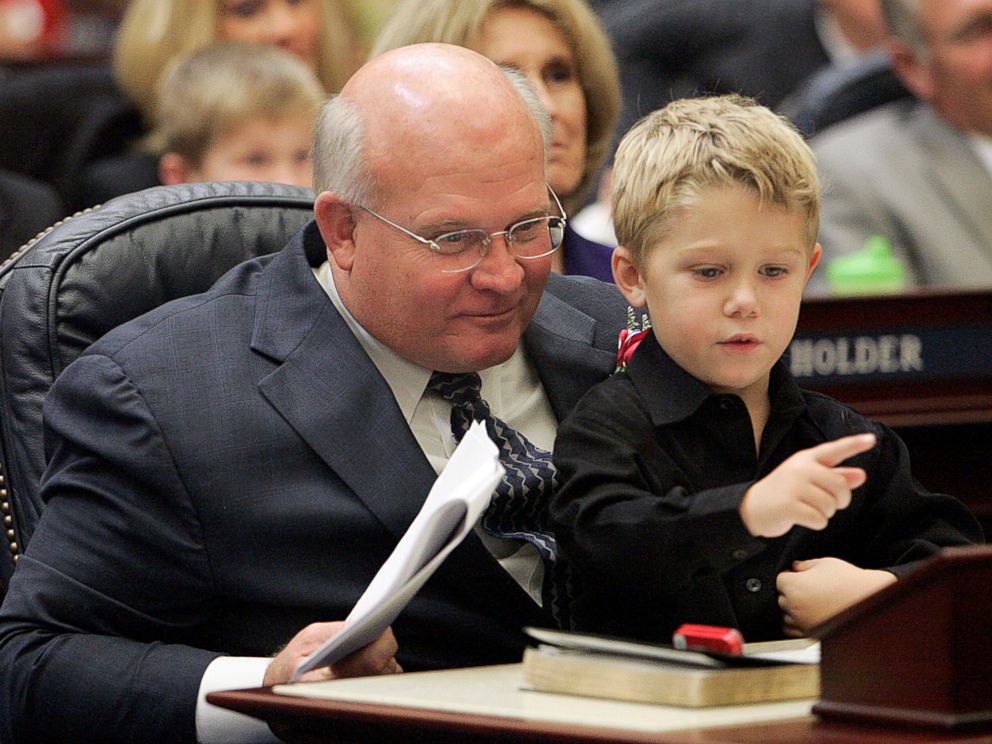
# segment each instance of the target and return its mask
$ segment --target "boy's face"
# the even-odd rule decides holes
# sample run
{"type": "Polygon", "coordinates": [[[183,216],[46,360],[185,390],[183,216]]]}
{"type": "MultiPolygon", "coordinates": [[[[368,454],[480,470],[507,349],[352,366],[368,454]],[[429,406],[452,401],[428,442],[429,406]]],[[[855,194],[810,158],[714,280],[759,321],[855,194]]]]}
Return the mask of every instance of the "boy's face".
{"type": "Polygon", "coordinates": [[[186,181],[233,180],[268,181],[306,187],[312,187],[312,165],[310,155],[312,136],[311,122],[309,116],[289,116],[277,119],[255,118],[244,121],[217,138],[208,148],[199,168],[191,168],[186,181]]]}
{"type": "Polygon", "coordinates": [[[739,394],[746,401],[767,393],[769,371],[790,342],[796,326],[804,286],[820,257],[819,245],[808,255],[804,218],[798,213],[777,205],[761,205],[756,194],[745,187],[706,187],[692,204],[676,213],[664,239],[650,248],[640,271],[630,262],[625,248],[618,248],[614,256],[614,273],[618,286],[633,306],[648,308],[654,332],[664,349],[681,367],[718,392],[739,394]]]}

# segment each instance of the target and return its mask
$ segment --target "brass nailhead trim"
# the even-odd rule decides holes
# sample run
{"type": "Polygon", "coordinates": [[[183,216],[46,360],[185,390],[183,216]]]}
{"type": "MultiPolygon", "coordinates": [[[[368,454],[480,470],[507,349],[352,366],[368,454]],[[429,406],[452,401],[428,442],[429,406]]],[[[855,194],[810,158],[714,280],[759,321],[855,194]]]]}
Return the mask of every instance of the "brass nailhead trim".
{"type": "MultiPolygon", "coordinates": [[[[0,510],[2,510],[6,536],[9,541],[8,548],[12,562],[16,565],[19,555],[19,547],[16,541],[16,534],[13,528],[13,520],[11,503],[7,497],[7,488],[0,488],[0,510]]],[[[0,485],[4,484],[4,478],[2,470],[2,464],[0,464],[0,485]]]]}

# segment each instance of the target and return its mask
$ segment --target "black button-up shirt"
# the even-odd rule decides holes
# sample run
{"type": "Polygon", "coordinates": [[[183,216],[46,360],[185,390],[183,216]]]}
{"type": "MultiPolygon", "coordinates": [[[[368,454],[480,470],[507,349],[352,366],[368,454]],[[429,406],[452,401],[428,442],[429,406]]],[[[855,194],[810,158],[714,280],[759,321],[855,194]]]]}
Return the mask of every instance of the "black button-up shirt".
{"type": "Polygon", "coordinates": [[[626,369],[593,388],[560,426],[553,455],[562,483],[551,504],[559,546],[573,565],[578,596],[575,606],[575,629],[669,642],[677,625],[689,622],[738,627],[748,642],[782,637],[782,617],[777,603],[776,576],[795,560],[834,556],[863,568],[886,568],[897,573],[942,547],[982,541],[981,527],[957,499],[927,492],[910,476],[908,453],[900,438],[888,428],[823,395],[801,390],[781,362],[772,369],[770,388],[771,414],[756,452],[751,421],[743,401],[735,395],[718,394],[680,368],[649,333],[626,369]],[[867,483],[855,490],[850,507],[837,513],[822,532],[796,527],[778,539],[752,537],[740,518],[739,505],[747,489],[797,451],[850,434],[875,432],[879,444],[844,463],[866,469],[867,483]]]}

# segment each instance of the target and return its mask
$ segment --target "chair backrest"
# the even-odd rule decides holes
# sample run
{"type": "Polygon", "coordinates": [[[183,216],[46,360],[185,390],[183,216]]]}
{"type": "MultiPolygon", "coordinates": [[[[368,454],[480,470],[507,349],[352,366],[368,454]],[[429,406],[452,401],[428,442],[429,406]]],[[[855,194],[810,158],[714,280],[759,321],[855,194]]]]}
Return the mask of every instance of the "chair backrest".
{"type": "Polygon", "coordinates": [[[0,586],[4,584],[29,539],[43,508],[37,487],[45,462],[42,438],[42,405],[47,392],[58,374],[95,340],[113,328],[169,300],[205,291],[225,272],[243,260],[278,251],[312,216],[314,193],[306,189],[267,183],[215,182],[156,187],[120,197],[55,225],[0,266],[0,485],[9,557],[0,561],[0,586]]]}

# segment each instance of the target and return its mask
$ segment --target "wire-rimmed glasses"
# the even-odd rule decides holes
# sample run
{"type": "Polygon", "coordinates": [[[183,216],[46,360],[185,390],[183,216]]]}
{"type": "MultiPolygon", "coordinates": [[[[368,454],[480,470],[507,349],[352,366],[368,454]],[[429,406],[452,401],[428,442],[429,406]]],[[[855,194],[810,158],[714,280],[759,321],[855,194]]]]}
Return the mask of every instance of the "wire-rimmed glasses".
{"type": "Polygon", "coordinates": [[[440,270],[445,273],[467,272],[479,265],[488,251],[493,237],[503,235],[509,254],[520,260],[531,260],[545,257],[555,252],[563,241],[567,218],[560,201],[552,189],[547,189],[561,214],[529,218],[510,225],[507,229],[490,233],[480,228],[464,229],[443,233],[431,239],[422,237],[399,225],[373,210],[360,204],[353,205],[370,214],[386,224],[428,247],[443,264],[440,270]]]}

